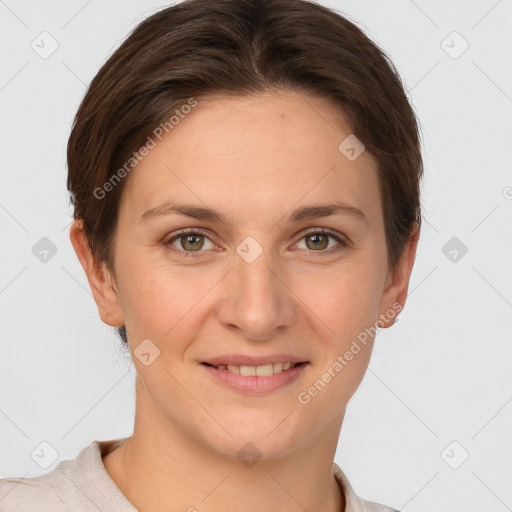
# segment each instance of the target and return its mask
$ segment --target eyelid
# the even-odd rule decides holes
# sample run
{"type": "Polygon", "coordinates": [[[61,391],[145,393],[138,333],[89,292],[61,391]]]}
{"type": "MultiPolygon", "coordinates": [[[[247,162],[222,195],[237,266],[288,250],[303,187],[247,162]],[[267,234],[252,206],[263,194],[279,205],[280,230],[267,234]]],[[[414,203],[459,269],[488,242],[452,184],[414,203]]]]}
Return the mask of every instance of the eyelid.
{"type": "Polygon", "coordinates": [[[210,238],[211,234],[208,230],[204,230],[203,228],[184,228],[172,233],[169,237],[166,237],[165,241],[169,242],[179,237],[180,236],[187,234],[199,234],[204,236],[210,238]]]}
{"type": "Polygon", "coordinates": [[[336,231],[326,228],[321,227],[317,228],[308,228],[304,230],[299,233],[297,241],[311,233],[311,234],[320,233],[332,236],[334,238],[336,238],[342,242],[348,244],[349,242],[348,238],[342,234],[336,231]]]}

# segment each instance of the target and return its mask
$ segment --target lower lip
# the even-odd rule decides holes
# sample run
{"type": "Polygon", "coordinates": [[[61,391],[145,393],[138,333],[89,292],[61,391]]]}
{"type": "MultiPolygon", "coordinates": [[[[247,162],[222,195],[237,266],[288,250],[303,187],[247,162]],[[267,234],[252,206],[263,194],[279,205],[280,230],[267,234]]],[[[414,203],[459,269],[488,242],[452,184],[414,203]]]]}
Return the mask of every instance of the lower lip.
{"type": "Polygon", "coordinates": [[[232,372],[228,370],[220,370],[214,367],[203,364],[200,365],[214,377],[219,381],[227,385],[231,388],[237,391],[247,393],[255,393],[255,394],[271,392],[277,390],[294,381],[301,375],[309,363],[303,363],[300,365],[280,372],[267,377],[251,376],[244,376],[232,372]]]}

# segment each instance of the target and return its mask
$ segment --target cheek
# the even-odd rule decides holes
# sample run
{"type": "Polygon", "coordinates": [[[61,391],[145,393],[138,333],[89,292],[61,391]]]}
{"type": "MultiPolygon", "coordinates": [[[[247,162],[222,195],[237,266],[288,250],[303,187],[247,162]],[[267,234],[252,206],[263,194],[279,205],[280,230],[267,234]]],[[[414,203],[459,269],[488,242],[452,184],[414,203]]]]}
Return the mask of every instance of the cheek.
{"type": "Polygon", "coordinates": [[[306,287],[297,295],[308,297],[304,311],[314,325],[311,334],[320,338],[314,342],[322,345],[317,366],[298,399],[301,404],[307,404],[308,414],[322,416],[327,415],[334,419],[339,412],[339,404],[347,403],[358,388],[367,370],[373,346],[373,332],[368,328],[375,323],[378,299],[372,272],[366,267],[359,272],[352,266],[351,271],[337,272],[316,282],[321,286],[315,288],[316,292],[304,295],[306,287]]]}
{"type": "Polygon", "coordinates": [[[321,326],[321,331],[325,333],[328,338],[337,340],[335,348],[340,349],[351,339],[366,327],[375,321],[379,302],[379,272],[373,261],[359,260],[355,259],[337,267],[332,268],[327,272],[306,273],[296,272],[291,287],[300,299],[301,307],[312,319],[316,318],[315,324],[321,326]]]}
{"type": "Polygon", "coordinates": [[[134,344],[146,338],[153,340],[160,347],[168,349],[172,346],[174,351],[180,350],[180,339],[185,343],[194,333],[194,325],[198,323],[198,317],[201,313],[200,302],[214,286],[217,279],[211,274],[199,269],[178,269],[167,264],[155,264],[142,260],[139,266],[135,264],[130,265],[131,272],[125,272],[123,300],[123,312],[133,334],[134,344]]]}

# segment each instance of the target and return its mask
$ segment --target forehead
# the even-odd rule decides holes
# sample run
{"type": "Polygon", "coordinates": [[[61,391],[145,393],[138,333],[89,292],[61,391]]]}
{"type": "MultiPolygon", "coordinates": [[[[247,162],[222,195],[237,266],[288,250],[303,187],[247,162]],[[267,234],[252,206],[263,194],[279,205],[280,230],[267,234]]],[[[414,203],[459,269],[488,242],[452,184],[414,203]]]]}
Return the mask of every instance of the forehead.
{"type": "Polygon", "coordinates": [[[340,151],[339,146],[351,133],[350,126],[342,111],[331,100],[295,92],[272,92],[249,97],[210,96],[198,100],[199,104],[166,134],[132,171],[122,196],[122,206],[135,221],[147,210],[167,201],[170,197],[211,207],[242,219],[257,221],[265,211],[272,212],[274,222],[280,211],[286,211],[297,205],[342,200],[364,211],[367,217],[379,216],[381,210],[375,158],[366,150],[352,162],[340,151]]]}

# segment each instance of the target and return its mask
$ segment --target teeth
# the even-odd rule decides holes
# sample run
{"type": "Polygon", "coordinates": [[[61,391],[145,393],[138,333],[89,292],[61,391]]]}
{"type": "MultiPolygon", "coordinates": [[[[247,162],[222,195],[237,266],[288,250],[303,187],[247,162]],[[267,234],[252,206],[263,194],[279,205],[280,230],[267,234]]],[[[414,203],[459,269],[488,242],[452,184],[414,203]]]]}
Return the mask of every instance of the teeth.
{"type": "Polygon", "coordinates": [[[243,376],[255,376],[266,377],[297,366],[298,363],[284,362],[286,363],[273,363],[258,366],[236,365],[217,365],[216,368],[220,370],[227,370],[243,376]]]}

